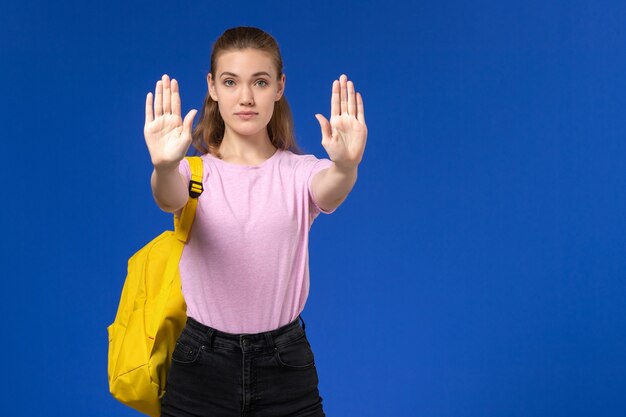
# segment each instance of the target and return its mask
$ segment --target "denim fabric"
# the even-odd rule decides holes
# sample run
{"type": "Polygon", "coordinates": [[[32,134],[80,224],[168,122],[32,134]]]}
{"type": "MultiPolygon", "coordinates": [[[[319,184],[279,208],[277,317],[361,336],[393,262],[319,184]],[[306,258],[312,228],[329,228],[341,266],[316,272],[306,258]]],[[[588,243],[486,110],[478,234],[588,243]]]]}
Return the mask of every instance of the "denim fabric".
{"type": "Polygon", "coordinates": [[[233,334],[220,331],[202,324],[190,317],[177,342],[168,376],[165,395],[162,400],[162,417],[325,417],[318,389],[318,379],[313,352],[306,336],[304,321],[301,316],[296,320],[273,331],[251,334],[233,334]]]}

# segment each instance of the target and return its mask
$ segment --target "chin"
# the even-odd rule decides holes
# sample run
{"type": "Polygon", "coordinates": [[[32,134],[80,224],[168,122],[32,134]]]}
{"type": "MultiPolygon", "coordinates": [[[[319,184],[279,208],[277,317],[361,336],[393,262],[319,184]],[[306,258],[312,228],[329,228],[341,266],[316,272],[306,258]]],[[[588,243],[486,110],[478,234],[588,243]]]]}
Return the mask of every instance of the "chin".
{"type": "Polygon", "coordinates": [[[269,121],[266,123],[252,123],[246,122],[236,121],[233,123],[229,124],[230,129],[235,132],[239,135],[244,136],[252,136],[256,135],[264,130],[266,130],[269,123],[269,121]]]}
{"type": "Polygon", "coordinates": [[[241,136],[254,136],[267,129],[267,125],[261,126],[263,127],[255,126],[242,127],[240,126],[231,126],[231,130],[241,136]]]}

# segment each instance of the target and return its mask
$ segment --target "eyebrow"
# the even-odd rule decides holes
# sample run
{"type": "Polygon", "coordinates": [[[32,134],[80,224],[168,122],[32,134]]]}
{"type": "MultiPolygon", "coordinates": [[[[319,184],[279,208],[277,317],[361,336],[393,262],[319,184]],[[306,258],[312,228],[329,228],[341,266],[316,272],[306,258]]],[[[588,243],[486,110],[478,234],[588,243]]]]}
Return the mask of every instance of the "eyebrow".
{"type": "MultiPolygon", "coordinates": [[[[270,78],[271,78],[271,75],[269,73],[265,72],[257,72],[253,74],[252,73],[252,77],[256,77],[258,76],[265,75],[270,78]]],[[[230,72],[223,72],[220,76],[220,78],[226,75],[238,78],[239,77],[237,74],[230,72]]]]}

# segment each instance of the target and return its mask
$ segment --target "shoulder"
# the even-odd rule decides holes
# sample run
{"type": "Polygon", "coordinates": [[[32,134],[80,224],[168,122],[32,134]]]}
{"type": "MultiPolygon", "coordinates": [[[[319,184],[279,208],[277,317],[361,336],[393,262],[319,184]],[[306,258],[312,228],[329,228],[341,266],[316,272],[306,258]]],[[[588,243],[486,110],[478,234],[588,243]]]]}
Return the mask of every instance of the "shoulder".
{"type": "Polygon", "coordinates": [[[322,171],[332,166],[333,162],[329,159],[323,158],[319,158],[311,154],[296,154],[290,151],[284,151],[285,156],[283,160],[287,161],[285,165],[289,164],[289,170],[299,182],[300,181],[306,184],[307,188],[311,189],[313,178],[322,171]]]}
{"type": "MultiPolygon", "coordinates": [[[[219,164],[215,161],[219,159],[218,158],[209,153],[204,153],[206,154],[196,155],[189,155],[191,156],[200,158],[202,162],[203,168],[204,173],[209,172],[211,168],[212,169],[219,169],[219,164]]],[[[186,166],[189,167],[189,163],[186,158],[184,158],[186,166]]]]}
{"type": "Polygon", "coordinates": [[[314,155],[310,154],[296,154],[289,150],[283,150],[282,153],[282,158],[281,162],[283,162],[294,166],[294,168],[311,168],[321,160],[324,160],[319,158],[314,155]]]}

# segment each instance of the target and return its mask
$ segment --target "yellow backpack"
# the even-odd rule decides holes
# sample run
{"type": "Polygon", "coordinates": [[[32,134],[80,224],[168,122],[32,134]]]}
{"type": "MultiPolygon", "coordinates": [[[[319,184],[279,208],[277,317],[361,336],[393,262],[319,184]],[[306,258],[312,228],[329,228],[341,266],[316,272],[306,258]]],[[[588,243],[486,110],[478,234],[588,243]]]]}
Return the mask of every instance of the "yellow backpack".
{"type": "Polygon", "coordinates": [[[149,416],[159,417],[161,400],[165,392],[167,374],[170,368],[172,352],[186,322],[186,306],[182,293],[179,271],[179,262],[194,219],[199,196],[202,192],[202,161],[200,157],[186,157],[190,163],[192,177],[189,186],[190,197],[179,218],[174,216],[175,231],[168,230],[159,235],[132,256],[128,262],[128,270],[115,320],[107,329],[109,338],[108,363],[109,388],[112,395],[121,402],[149,416]]]}

